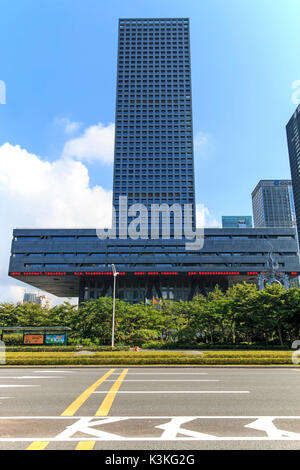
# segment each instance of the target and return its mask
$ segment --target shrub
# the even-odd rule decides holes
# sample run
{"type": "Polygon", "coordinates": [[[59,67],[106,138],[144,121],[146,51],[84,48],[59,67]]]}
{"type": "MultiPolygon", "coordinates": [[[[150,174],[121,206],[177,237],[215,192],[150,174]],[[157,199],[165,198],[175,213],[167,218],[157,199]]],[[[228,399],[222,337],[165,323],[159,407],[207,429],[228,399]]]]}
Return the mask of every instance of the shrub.
{"type": "Polygon", "coordinates": [[[11,334],[3,335],[3,340],[5,344],[5,346],[13,346],[22,345],[23,343],[23,335],[21,334],[17,334],[11,334]]]}
{"type": "Polygon", "coordinates": [[[217,344],[199,343],[195,343],[189,344],[181,342],[174,342],[152,341],[142,343],[141,348],[146,349],[166,350],[170,349],[174,350],[178,349],[191,350],[287,350],[291,349],[287,346],[273,345],[264,346],[266,345],[252,344],[217,344]]]}
{"type": "MultiPolygon", "coordinates": [[[[112,349],[110,346],[86,346],[88,347],[80,346],[56,346],[52,345],[32,346],[22,345],[24,346],[9,346],[6,348],[8,352],[20,352],[24,353],[35,352],[46,352],[51,354],[53,352],[74,352],[79,350],[83,348],[93,351],[112,351],[112,349]]],[[[113,351],[127,351],[130,349],[129,346],[115,346],[113,351]]]]}
{"type": "Polygon", "coordinates": [[[200,365],[212,366],[217,365],[292,365],[292,351],[239,351],[205,352],[201,354],[192,354],[185,352],[173,352],[169,351],[149,352],[108,351],[98,352],[89,357],[75,355],[74,352],[61,352],[55,353],[49,351],[47,352],[31,352],[31,354],[25,354],[22,352],[7,352],[7,365],[101,365],[105,366],[148,365],[200,365]]]}

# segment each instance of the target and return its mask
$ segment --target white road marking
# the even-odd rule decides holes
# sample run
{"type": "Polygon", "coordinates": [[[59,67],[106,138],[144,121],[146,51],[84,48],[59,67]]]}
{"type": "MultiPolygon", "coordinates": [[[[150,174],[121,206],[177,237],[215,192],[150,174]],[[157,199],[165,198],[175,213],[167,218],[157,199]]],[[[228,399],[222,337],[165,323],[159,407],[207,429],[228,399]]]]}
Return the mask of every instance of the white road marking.
{"type": "MultiPolygon", "coordinates": [[[[118,391],[118,395],[121,394],[248,394],[251,392],[249,391],[118,391]]],[[[104,391],[95,391],[91,393],[105,394],[114,393],[116,392],[104,391]]]]}
{"type": "Polygon", "coordinates": [[[61,376],[1,376],[0,374],[0,379],[49,379],[60,378],[64,378],[61,376]]]}
{"type": "Polygon", "coordinates": [[[179,433],[186,436],[191,437],[198,440],[215,440],[216,436],[185,429],[181,428],[181,424],[187,423],[192,420],[187,417],[177,417],[173,418],[167,423],[155,426],[155,428],[160,429],[164,431],[160,437],[163,440],[176,440],[177,434],[179,433]]]}
{"type": "MultiPolygon", "coordinates": [[[[297,420],[300,419],[300,415],[284,415],[268,416],[246,415],[234,416],[236,415],[213,415],[215,416],[207,415],[202,415],[200,416],[187,416],[184,418],[189,418],[190,420],[201,419],[241,419],[245,420],[250,419],[254,419],[256,420],[261,418],[273,420],[280,419],[286,420],[295,419],[297,420]]],[[[85,416],[34,416],[1,416],[0,420],[38,420],[42,419],[47,420],[51,419],[56,420],[65,420],[90,419],[106,419],[106,417],[85,416]]],[[[146,415],[144,416],[131,416],[113,417],[119,420],[127,420],[132,419],[136,420],[147,419],[171,419],[180,417],[178,416],[167,416],[163,415],[157,416],[152,416],[146,415]]]]}
{"type": "MultiPolygon", "coordinates": [[[[205,437],[200,438],[184,437],[177,437],[174,439],[169,439],[175,441],[196,441],[200,440],[203,441],[207,440],[222,441],[300,441],[300,436],[299,438],[295,437],[292,438],[288,437],[277,438],[265,437],[221,437],[210,435],[213,437],[209,439],[205,437]]],[[[0,442],[29,442],[36,441],[65,442],[91,441],[91,437],[85,438],[82,437],[78,438],[58,438],[46,436],[40,437],[35,436],[30,438],[0,438],[0,442]]],[[[143,438],[139,437],[125,437],[117,436],[117,438],[113,438],[114,441],[119,441],[148,442],[159,441],[163,442],[165,439],[150,437],[143,438]]],[[[93,436],[93,441],[102,441],[100,442],[109,441],[113,439],[110,437],[106,439],[93,436]]]]}
{"type": "Polygon", "coordinates": [[[0,397],[0,405],[2,405],[2,400],[13,398],[15,397],[0,397]]]}
{"type": "Polygon", "coordinates": [[[33,372],[38,373],[72,373],[76,372],[72,370],[73,371],[67,370],[40,370],[36,371],[36,370],[33,372]]]}
{"type": "Polygon", "coordinates": [[[284,430],[281,430],[276,427],[273,422],[273,419],[267,418],[258,418],[258,419],[254,421],[254,422],[244,426],[247,428],[263,431],[267,433],[268,437],[275,439],[277,438],[288,437],[293,438],[299,440],[300,438],[300,433],[289,432],[284,430]]]}
{"type": "Polygon", "coordinates": [[[0,384],[0,388],[9,388],[26,387],[40,387],[40,385],[22,385],[24,384],[20,385],[18,384],[19,385],[13,384],[15,385],[9,384],[0,384]]]}
{"type": "MultiPolygon", "coordinates": [[[[165,375],[163,376],[172,375],[208,375],[208,373],[206,372],[193,373],[192,371],[191,373],[185,372],[152,372],[132,372],[129,368],[128,374],[135,375],[165,375]]],[[[118,372],[113,372],[111,375],[120,373],[118,372]]]]}
{"type": "MultiPolygon", "coordinates": [[[[300,441],[300,433],[292,432],[280,429],[274,424],[274,420],[299,420],[300,416],[175,416],[171,417],[155,416],[108,417],[96,418],[93,416],[87,416],[83,417],[76,417],[75,422],[68,426],[61,432],[55,436],[45,437],[11,437],[0,438],[0,442],[30,442],[34,441],[67,442],[90,441],[92,436],[95,441],[174,441],[273,441],[300,441]],[[267,436],[223,436],[206,433],[188,429],[187,423],[200,419],[209,420],[214,420],[229,419],[233,420],[238,419],[242,420],[241,427],[241,432],[246,428],[265,432],[267,436]],[[149,436],[139,437],[141,431],[137,430],[138,435],[129,437],[106,431],[105,428],[98,429],[104,425],[117,422],[123,422],[125,426],[122,432],[126,431],[126,421],[133,420],[144,420],[150,421],[156,419],[160,421],[156,426],[154,422],[152,430],[161,429],[163,433],[158,437],[149,436]],[[87,434],[89,437],[74,437],[78,432],[87,434]],[[246,425],[242,424],[249,419],[254,421],[246,425]],[[164,424],[161,420],[167,420],[164,424]],[[182,424],[186,427],[181,428],[182,424]]],[[[70,419],[74,421],[75,417],[56,417],[52,416],[48,417],[35,416],[31,417],[0,417],[0,419],[10,420],[31,419],[47,419],[66,420],[70,419]]],[[[222,428],[216,427],[218,434],[222,433],[222,428]]],[[[226,434],[226,427],[224,431],[226,434]]]]}
{"type": "Polygon", "coordinates": [[[107,379],[106,382],[119,382],[119,381],[124,383],[127,382],[218,382],[221,380],[215,379],[126,379],[122,381],[123,380],[115,380],[107,379]]]}
{"type": "Polygon", "coordinates": [[[57,439],[64,440],[65,438],[69,438],[73,435],[79,432],[96,437],[107,440],[117,440],[120,436],[115,434],[100,430],[94,429],[93,426],[97,426],[126,420],[126,418],[121,418],[121,419],[113,417],[108,417],[106,418],[99,419],[91,421],[91,418],[84,418],[80,420],[76,421],[76,422],[69,426],[62,432],[56,436],[57,439]]]}

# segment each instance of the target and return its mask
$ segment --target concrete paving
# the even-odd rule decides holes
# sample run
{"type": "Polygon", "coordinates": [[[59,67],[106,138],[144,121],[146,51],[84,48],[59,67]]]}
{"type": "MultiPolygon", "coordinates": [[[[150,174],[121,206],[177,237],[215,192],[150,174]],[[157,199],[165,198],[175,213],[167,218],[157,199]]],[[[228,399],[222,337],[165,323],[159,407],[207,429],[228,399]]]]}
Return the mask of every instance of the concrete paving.
{"type": "Polygon", "coordinates": [[[300,449],[300,369],[291,366],[290,368],[182,368],[178,367],[143,368],[139,367],[93,368],[0,368],[0,450],[29,449],[54,450],[67,449],[144,450],[253,449],[300,449]]]}

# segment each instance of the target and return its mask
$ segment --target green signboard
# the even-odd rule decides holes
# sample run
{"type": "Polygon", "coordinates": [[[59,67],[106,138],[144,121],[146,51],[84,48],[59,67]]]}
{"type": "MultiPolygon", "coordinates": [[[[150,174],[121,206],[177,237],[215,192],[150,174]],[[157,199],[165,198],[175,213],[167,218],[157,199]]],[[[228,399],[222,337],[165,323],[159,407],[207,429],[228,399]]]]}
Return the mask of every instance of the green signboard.
{"type": "Polygon", "coordinates": [[[45,344],[66,344],[66,334],[46,334],[45,337],[45,344]]]}

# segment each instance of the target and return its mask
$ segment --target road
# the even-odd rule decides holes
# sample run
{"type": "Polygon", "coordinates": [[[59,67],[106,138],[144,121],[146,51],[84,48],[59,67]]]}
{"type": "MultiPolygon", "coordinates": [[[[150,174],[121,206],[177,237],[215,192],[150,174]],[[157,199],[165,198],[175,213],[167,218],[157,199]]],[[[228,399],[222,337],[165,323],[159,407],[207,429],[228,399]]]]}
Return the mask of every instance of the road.
{"type": "Polygon", "coordinates": [[[292,366],[288,368],[179,368],[175,367],[143,368],[139,367],[93,368],[0,368],[0,450],[35,449],[59,450],[64,449],[146,450],[251,449],[300,449],[300,369],[292,366]]]}

